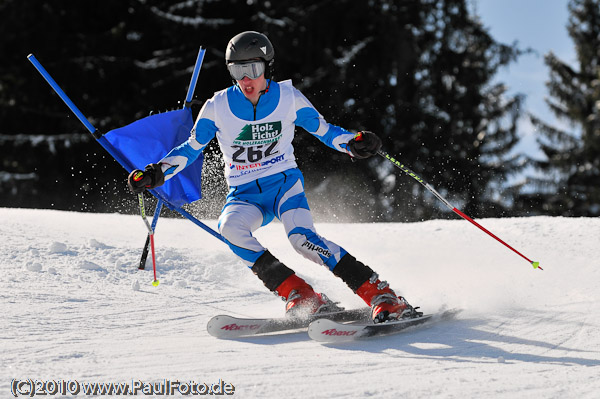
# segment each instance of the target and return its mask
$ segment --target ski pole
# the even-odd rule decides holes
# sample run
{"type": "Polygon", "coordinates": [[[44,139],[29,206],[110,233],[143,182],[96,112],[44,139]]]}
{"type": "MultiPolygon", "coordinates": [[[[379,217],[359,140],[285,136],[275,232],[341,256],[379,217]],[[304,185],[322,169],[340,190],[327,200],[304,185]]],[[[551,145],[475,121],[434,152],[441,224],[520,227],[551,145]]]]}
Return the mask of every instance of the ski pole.
{"type": "MultiPolygon", "coordinates": [[[[150,247],[150,239],[151,241],[150,233],[148,233],[143,249],[142,253],[138,267],[139,270],[144,270],[145,268],[146,261],[150,247]]],[[[153,232],[155,231],[157,222],[163,205],[163,201],[159,198],[155,209],[154,214],[152,221],[151,226],[153,232]]]]}
{"type": "MultiPolygon", "coordinates": [[[[144,198],[143,193],[138,193],[138,198],[140,209],[141,216],[148,230],[148,234],[150,241],[151,250],[154,276],[154,281],[153,279],[152,285],[156,287],[160,283],[156,276],[156,260],[155,256],[154,233],[152,227],[148,221],[146,217],[145,208],[144,198]]],[[[140,180],[143,176],[143,172],[139,171],[134,177],[134,180],[140,180]]]]}
{"type": "Polygon", "coordinates": [[[530,263],[534,269],[544,270],[539,266],[539,262],[531,260],[482,226],[467,215],[455,207],[443,197],[431,186],[409,168],[385,152],[381,150],[377,153],[390,162],[422,185],[451,210],[464,219],[468,221],[517,254],[530,263]]]}

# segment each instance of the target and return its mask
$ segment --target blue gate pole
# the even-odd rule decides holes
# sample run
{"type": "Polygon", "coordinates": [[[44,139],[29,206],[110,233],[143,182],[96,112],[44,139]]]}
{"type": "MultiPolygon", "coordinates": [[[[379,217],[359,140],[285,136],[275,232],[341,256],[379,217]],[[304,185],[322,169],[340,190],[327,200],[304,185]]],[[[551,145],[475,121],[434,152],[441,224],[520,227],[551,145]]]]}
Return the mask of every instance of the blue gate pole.
{"type": "Polygon", "coordinates": [[[191,105],[193,94],[195,90],[199,73],[203,62],[205,51],[202,47],[200,47],[196,62],[188,90],[185,101],[184,107],[190,107],[191,105]]]}
{"type": "Polygon", "coordinates": [[[153,219],[151,223],[151,227],[154,232],[155,230],[160,213],[162,209],[163,203],[163,201],[159,198],[154,212],[153,219]]]}
{"type": "Polygon", "coordinates": [[[224,237],[203,223],[196,218],[192,215],[183,209],[179,207],[173,207],[173,209],[180,213],[183,216],[215,237],[224,243],[226,243],[224,237]]]}
{"type": "Polygon", "coordinates": [[[27,58],[50,85],[59,96],[89,131],[92,135],[96,135],[96,129],[87,119],[69,98],[35,57],[32,53],[27,58]]]}

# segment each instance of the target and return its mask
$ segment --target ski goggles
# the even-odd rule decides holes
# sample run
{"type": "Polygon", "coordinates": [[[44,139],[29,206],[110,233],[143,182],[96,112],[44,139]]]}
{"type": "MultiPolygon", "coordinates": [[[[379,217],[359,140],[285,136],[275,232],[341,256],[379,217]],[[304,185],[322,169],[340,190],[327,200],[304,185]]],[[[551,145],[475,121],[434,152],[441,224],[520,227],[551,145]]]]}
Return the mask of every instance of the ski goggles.
{"type": "Polygon", "coordinates": [[[242,80],[246,76],[251,79],[256,79],[265,73],[265,65],[263,61],[257,60],[239,63],[229,63],[227,66],[229,72],[231,76],[234,80],[242,80]]]}

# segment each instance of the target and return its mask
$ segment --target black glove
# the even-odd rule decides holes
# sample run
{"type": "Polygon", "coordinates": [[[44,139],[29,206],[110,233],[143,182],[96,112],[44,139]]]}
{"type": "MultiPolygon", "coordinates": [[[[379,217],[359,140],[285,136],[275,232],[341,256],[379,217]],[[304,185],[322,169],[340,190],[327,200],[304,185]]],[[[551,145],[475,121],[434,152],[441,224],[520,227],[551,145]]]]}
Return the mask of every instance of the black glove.
{"type": "Polygon", "coordinates": [[[353,156],[360,159],[367,158],[377,154],[380,149],[382,145],[381,139],[373,133],[368,131],[363,131],[357,133],[352,140],[348,141],[348,147],[353,156]]]}
{"type": "Polygon", "coordinates": [[[128,185],[130,190],[134,193],[140,193],[147,189],[151,189],[163,185],[165,178],[161,168],[161,164],[150,164],[145,167],[144,171],[137,169],[131,172],[128,177],[128,185]]]}

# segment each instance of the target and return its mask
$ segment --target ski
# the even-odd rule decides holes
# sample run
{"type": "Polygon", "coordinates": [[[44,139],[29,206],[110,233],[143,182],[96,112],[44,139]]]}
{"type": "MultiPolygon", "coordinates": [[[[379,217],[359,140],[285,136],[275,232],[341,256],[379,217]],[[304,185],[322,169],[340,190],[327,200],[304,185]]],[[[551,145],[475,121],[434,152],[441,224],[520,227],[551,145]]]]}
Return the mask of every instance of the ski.
{"type": "Polygon", "coordinates": [[[321,342],[333,343],[351,341],[370,337],[397,334],[408,328],[440,320],[451,318],[461,310],[448,310],[441,313],[424,315],[419,317],[377,324],[370,322],[356,322],[345,323],[325,318],[321,318],[310,323],[308,330],[308,334],[311,339],[321,342]]]}
{"type": "Polygon", "coordinates": [[[281,331],[303,329],[307,328],[310,323],[318,319],[325,318],[336,321],[365,321],[370,320],[370,308],[360,308],[313,315],[305,318],[241,318],[228,315],[220,315],[212,317],[207,324],[207,329],[208,333],[215,337],[226,339],[258,335],[281,331]]]}

